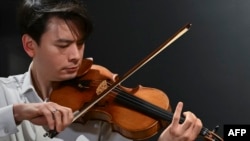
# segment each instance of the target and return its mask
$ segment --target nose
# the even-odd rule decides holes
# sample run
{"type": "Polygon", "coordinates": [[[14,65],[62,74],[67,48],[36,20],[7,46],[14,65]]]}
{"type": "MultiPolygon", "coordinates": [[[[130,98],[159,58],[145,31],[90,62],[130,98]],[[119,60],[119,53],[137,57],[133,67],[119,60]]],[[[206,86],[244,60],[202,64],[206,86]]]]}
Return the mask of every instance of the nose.
{"type": "Polygon", "coordinates": [[[69,54],[68,59],[69,57],[69,61],[75,63],[73,64],[77,64],[79,60],[83,57],[84,45],[82,44],[83,45],[72,44],[71,48],[70,46],[69,54]]]}

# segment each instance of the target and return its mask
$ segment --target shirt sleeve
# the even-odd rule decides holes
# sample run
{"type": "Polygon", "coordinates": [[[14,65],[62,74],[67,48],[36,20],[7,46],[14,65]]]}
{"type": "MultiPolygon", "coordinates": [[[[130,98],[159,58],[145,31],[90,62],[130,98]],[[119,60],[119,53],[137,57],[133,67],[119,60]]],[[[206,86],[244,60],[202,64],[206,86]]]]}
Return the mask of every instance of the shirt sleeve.
{"type": "MultiPolygon", "coordinates": [[[[18,130],[17,131],[17,126],[14,119],[13,110],[13,105],[10,105],[0,108],[0,116],[1,114],[0,121],[0,136],[4,136],[12,134],[17,132],[18,130]]],[[[0,101],[1,103],[1,99],[0,101]]]]}
{"type": "MultiPolygon", "coordinates": [[[[0,137],[9,135],[17,132],[18,131],[17,126],[15,122],[14,116],[13,113],[13,104],[8,100],[12,100],[16,98],[10,95],[6,95],[8,94],[6,89],[5,85],[2,84],[4,83],[0,83],[0,137]]],[[[9,93],[13,93],[11,90],[9,93]]]]}

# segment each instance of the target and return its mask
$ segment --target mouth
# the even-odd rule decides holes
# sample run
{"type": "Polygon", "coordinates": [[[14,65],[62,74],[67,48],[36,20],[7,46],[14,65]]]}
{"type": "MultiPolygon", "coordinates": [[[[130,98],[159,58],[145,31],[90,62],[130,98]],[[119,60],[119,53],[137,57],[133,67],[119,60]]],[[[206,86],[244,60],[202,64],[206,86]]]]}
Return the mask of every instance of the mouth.
{"type": "Polygon", "coordinates": [[[67,73],[73,73],[77,72],[79,67],[68,67],[64,69],[67,73]]]}

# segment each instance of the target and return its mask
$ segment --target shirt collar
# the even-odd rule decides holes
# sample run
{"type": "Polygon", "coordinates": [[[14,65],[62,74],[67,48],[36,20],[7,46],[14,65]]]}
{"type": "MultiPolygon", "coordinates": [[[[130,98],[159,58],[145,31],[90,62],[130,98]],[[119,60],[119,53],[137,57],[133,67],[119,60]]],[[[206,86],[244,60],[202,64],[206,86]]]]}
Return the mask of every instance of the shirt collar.
{"type": "Polygon", "coordinates": [[[21,93],[25,95],[32,94],[34,98],[35,96],[37,100],[42,101],[42,100],[38,95],[33,85],[31,70],[33,63],[32,61],[30,65],[29,64],[29,68],[28,70],[25,74],[24,78],[23,79],[22,89],[21,93]]]}

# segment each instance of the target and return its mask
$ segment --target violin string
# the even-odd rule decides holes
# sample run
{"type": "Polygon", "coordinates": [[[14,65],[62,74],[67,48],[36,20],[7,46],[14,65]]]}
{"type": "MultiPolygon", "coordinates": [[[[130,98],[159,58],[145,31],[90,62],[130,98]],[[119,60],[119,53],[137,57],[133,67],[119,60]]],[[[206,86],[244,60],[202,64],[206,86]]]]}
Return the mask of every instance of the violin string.
{"type": "MultiPolygon", "coordinates": [[[[137,97],[124,91],[121,89],[116,87],[113,91],[117,93],[118,94],[117,99],[118,100],[128,102],[125,104],[134,104],[131,106],[137,106],[134,108],[138,108],[144,111],[140,111],[142,112],[151,112],[149,113],[154,115],[148,115],[163,119],[170,121],[172,120],[172,113],[167,112],[164,108],[164,110],[161,108],[148,102],[137,97]]],[[[115,95],[114,93],[113,96],[115,95]]]]}
{"type": "MultiPolygon", "coordinates": [[[[117,94],[113,93],[112,92],[112,96],[118,99],[119,100],[125,101],[131,104],[131,101],[133,105],[131,106],[135,106],[140,109],[144,111],[141,112],[151,112],[148,114],[154,114],[153,117],[162,118],[160,119],[166,120],[170,123],[173,117],[173,113],[171,113],[167,111],[166,110],[159,107],[137,97],[133,95],[128,93],[121,89],[116,87],[116,88],[113,89],[113,92],[115,92],[119,95],[118,96],[114,96],[117,94]]],[[[209,134],[209,130],[207,128],[203,127],[202,128],[200,134],[200,135],[205,136],[209,134]]],[[[184,122],[184,118],[179,119],[181,120],[180,123],[184,122]]],[[[109,82],[108,85],[111,85],[109,82]]],[[[151,116],[153,115],[148,115],[151,116]]]]}

